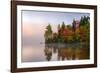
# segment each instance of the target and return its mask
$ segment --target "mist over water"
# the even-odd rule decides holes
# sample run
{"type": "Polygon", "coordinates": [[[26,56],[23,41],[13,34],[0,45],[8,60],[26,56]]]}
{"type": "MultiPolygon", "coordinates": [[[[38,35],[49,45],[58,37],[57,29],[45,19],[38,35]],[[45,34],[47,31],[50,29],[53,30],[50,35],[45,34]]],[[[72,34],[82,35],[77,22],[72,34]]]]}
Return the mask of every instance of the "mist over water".
{"type": "Polygon", "coordinates": [[[36,62],[51,61],[62,61],[67,60],[65,61],[70,60],[80,60],[84,59],[82,60],[89,59],[89,48],[85,46],[87,45],[84,43],[80,44],[80,43],[75,44],[77,43],[69,44],[65,45],[67,44],[61,44],[53,43],[49,44],[41,43],[34,44],[30,43],[32,44],[28,44],[26,45],[25,43],[22,49],[22,62],[36,62]]]}

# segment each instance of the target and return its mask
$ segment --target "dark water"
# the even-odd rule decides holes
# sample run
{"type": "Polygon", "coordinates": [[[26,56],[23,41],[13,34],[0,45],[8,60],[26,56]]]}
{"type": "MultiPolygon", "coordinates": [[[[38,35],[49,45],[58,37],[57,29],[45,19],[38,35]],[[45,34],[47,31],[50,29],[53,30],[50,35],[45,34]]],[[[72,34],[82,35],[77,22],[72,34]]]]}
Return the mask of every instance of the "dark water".
{"type": "Polygon", "coordinates": [[[34,62],[49,61],[60,61],[67,60],[65,61],[70,60],[80,60],[89,59],[89,53],[90,55],[89,50],[89,46],[88,46],[84,43],[79,44],[81,43],[66,44],[59,44],[61,43],[57,44],[54,43],[50,44],[45,44],[41,43],[37,45],[28,45],[23,47],[22,50],[22,62],[34,62]]]}

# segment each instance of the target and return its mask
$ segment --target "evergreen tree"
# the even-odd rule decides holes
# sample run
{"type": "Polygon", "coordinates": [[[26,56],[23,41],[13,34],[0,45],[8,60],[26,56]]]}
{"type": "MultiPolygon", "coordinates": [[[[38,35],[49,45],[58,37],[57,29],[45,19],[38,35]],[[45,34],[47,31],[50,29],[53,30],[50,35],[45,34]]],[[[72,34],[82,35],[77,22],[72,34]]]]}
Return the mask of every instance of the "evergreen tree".
{"type": "Polygon", "coordinates": [[[44,33],[45,38],[45,42],[48,43],[52,42],[52,29],[50,23],[46,28],[45,35],[44,33]]]}
{"type": "Polygon", "coordinates": [[[86,16],[82,16],[84,17],[81,17],[80,24],[82,26],[91,24],[90,23],[90,17],[86,16]]]}
{"type": "Polygon", "coordinates": [[[62,22],[62,29],[65,29],[65,24],[66,23],[62,22]]]}

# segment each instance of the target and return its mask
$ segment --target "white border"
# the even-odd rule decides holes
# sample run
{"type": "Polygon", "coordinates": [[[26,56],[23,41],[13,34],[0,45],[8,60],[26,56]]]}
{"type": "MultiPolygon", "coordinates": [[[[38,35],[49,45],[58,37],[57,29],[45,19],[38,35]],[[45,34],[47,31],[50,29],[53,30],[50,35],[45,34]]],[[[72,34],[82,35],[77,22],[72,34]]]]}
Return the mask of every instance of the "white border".
{"type": "Polygon", "coordinates": [[[54,66],[69,65],[75,65],[90,64],[94,64],[94,38],[93,40],[94,36],[94,10],[90,9],[84,9],[70,8],[63,8],[51,7],[47,7],[33,6],[24,6],[18,5],[17,8],[17,68],[24,68],[35,67],[39,67],[54,66]],[[68,12],[78,12],[82,13],[80,12],[85,13],[90,13],[90,25],[91,23],[90,28],[90,49],[91,47],[90,52],[90,60],[76,60],[72,61],[74,60],[70,61],[60,61],[46,62],[33,62],[21,63],[21,10],[36,10],[49,11],[53,11],[68,12]]]}

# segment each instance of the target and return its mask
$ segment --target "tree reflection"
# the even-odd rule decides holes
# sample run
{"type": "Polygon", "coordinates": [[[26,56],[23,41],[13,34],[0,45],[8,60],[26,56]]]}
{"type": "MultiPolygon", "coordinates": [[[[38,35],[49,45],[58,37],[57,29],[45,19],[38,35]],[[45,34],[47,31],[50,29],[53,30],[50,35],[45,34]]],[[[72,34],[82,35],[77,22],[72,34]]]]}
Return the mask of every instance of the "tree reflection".
{"type": "Polygon", "coordinates": [[[45,51],[46,60],[49,61],[51,60],[52,54],[52,46],[46,45],[45,48],[44,53],[45,51]]]}
{"type": "Polygon", "coordinates": [[[52,55],[56,53],[57,53],[57,59],[58,61],[69,60],[78,60],[85,59],[89,59],[89,47],[85,45],[87,44],[66,44],[68,45],[64,44],[45,44],[45,48],[44,51],[46,58],[47,61],[50,61],[52,59],[52,55]]]}

